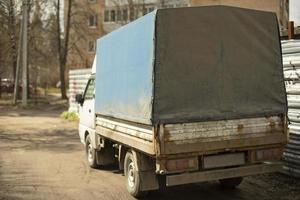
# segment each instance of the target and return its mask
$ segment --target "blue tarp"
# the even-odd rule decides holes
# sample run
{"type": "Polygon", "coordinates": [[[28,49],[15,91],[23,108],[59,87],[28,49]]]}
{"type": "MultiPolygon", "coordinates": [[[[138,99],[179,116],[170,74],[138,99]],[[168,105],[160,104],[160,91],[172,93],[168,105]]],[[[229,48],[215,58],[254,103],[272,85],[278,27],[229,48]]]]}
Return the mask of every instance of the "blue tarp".
{"type": "Polygon", "coordinates": [[[152,105],[151,105],[153,93],[153,82],[154,42],[155,21],[156,11],[155,11],[103,37],[97,41],[97,59],[96,90],[95,110],[97,114],[105,115],[142,123],[150,124],[152,105]]]}
{"type": "Polygon", "coordinates": [[[276,14],[267,12],[224,6],[200,7],[168,9],[161,9],[153,12],[117,30],[98,40],[97,46],[96,101],[95,109],[97,114],[145,124],[175,123],[201,121],[221,120],[269,116],[284,114],[286,110],[286,97],[282,67],[280,43],[276,14]]]}

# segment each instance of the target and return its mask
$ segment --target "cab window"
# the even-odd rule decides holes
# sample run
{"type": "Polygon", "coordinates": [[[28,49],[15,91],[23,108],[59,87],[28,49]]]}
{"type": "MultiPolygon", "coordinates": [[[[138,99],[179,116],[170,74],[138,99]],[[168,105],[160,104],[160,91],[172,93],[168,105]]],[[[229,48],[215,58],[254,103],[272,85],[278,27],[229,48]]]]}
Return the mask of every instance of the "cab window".
{"type": "Polygon", "coordinates": [[[84,98],[86,100],[95,98],[94,97],[94,91],[95,85],[95,81],[94,79],[90,79],[88,83],[87,87],[85,91],[84,98]]]}

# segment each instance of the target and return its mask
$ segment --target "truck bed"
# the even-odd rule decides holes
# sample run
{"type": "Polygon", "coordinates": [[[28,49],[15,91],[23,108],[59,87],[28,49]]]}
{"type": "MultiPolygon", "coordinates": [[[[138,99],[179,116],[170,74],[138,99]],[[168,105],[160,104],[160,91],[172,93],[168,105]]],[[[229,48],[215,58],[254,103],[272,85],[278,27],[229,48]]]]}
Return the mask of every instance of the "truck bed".
{"type": "Polygon", "coordinates": [[[234,150],[244,150],[256,148],[267,145],[272,146],[277,146],[286,143],[287,138],[284,130],[286,125],[284,118],[280,116],[262,117],[258,118],[240,119],[225,120],[205,122],[184,123],[176,124],[162,124],[156,127],[148,126],[126,122],[120,120],[110,119],[98,116],[96,119],[96,132],[104,137],[128,146],[152,156],[161,157],[169,156],[169,157],[187,154],[192,155],[203,155],[234,150]]]}
{"type": "Polygon", "coordinates": [[[283,120],[277,116],[271,117],[253,118],[247,119],[227,120],[195,123],[181,124],[168,124],[163,126],[164,142],[161,150],[162,154],[172,154],[196,152],[200,153],[208,153],[212,151],[236,150],[239,149],[255,147],[263,145],[267,145],[278,144],[286,141],[286,136],[284,133],[284,127],[283,120]]]}

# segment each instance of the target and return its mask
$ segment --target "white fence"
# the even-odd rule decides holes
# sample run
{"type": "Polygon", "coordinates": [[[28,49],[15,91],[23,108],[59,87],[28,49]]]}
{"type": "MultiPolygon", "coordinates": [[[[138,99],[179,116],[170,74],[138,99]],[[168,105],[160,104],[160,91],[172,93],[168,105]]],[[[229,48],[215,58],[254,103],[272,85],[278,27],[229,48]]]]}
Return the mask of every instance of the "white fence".
{"type": "Polygon", "coordinates": [[[291,40],[287,41],[282,41],[283,67],[287,93],[288,107],[288,116],[290,121],[289,128],[290,135],[289,136],[289,141],[284,152],[284,173],[286,173],[296,177],[300,177],[300,40],[291,40]]]}
{"type": "Polygon", "coordinates": [[[91,74],[91,69],[77,69],[75,70],[70,70],[69,73],[69,89],[68,93],[69,97],[69,112],[74,112],[78,113],[79,109],[78,105],[75,101],[75,95],[78,94],[83,93],[86,86],[87,81],[91,74]]]}

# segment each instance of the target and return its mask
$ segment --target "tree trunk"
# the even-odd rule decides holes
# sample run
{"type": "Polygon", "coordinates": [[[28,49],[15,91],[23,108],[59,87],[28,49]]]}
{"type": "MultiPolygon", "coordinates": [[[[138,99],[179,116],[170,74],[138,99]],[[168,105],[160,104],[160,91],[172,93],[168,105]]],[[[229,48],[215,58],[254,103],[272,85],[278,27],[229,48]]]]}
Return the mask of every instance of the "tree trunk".
{"type": "Polygon", "coordinates": [[[23,16],[22,21],[23,25],[22,44],[22,85],[22,104],[23,106],[27,106],[28,102],[28,81],[27,76],[28,66],[27,59],[28,53],[27,53],[28,48],[27,44],[28,44],[27,34],[28,22],[28,0],[24,0],[26,1],[23,1],[23,16]]]}
{"type": "MultiPolygon", "coordinates": [[[[0,73],[0,100],[2,96],[2,78],[0,73]]],[[[1,68],[1,63],[0,66],[1,68]]]]}
{"type": "Polygon", "coordinates": [[[17,56],[17,60],[16,71],[14,83],[14,93],[13,104],[15,105],[17,104],[17,100],[19,96],[19,77],[21,62],[22,43],[23,27],[23,23],[20,23],[19,43],[17,56]]]}
{"type": "Polygon", "coordinates": [[[14,2],[13,0],[9,0],[9,8],[8,12],[9,18],[9,27],[8,25],[10,37],[11,51],[12,58],[13,62],[12,63],[13,81],[15,82],[16,75],[17,57],[17,48],[16,41],[15,24],[15,17],[14,2]]]}
{"type": "Polygon", "coordinates": [[[66,90],[65,72],[67,59],[68,49],[69,35],[70,27],[71,7],[72,0],[68,0],[67,6],[67,15],[65,31],[65,37],[64,44],[62,44],[60,22],[60,8],[61,10],[60,4],[60,0],[57,0],[57,5],[56,12],[57,18],[57,31],[58,51],[58,56],[59,64],[60,76],[61,86],[60,84],[61,94],[61,98],[63,99],[67,99],[66,90]]]}
{"type": "MultiPolygon", "coordinates": [[[[0,100],[2,96],[2,75],[1,77],[2,73],[1,75],[2,71],[0,71],[0,100]]],[[[1,57],[2,59],[2,54],[1,49],[0,47],[0,70],[2,67],[2,60],[1,57]]]]}

